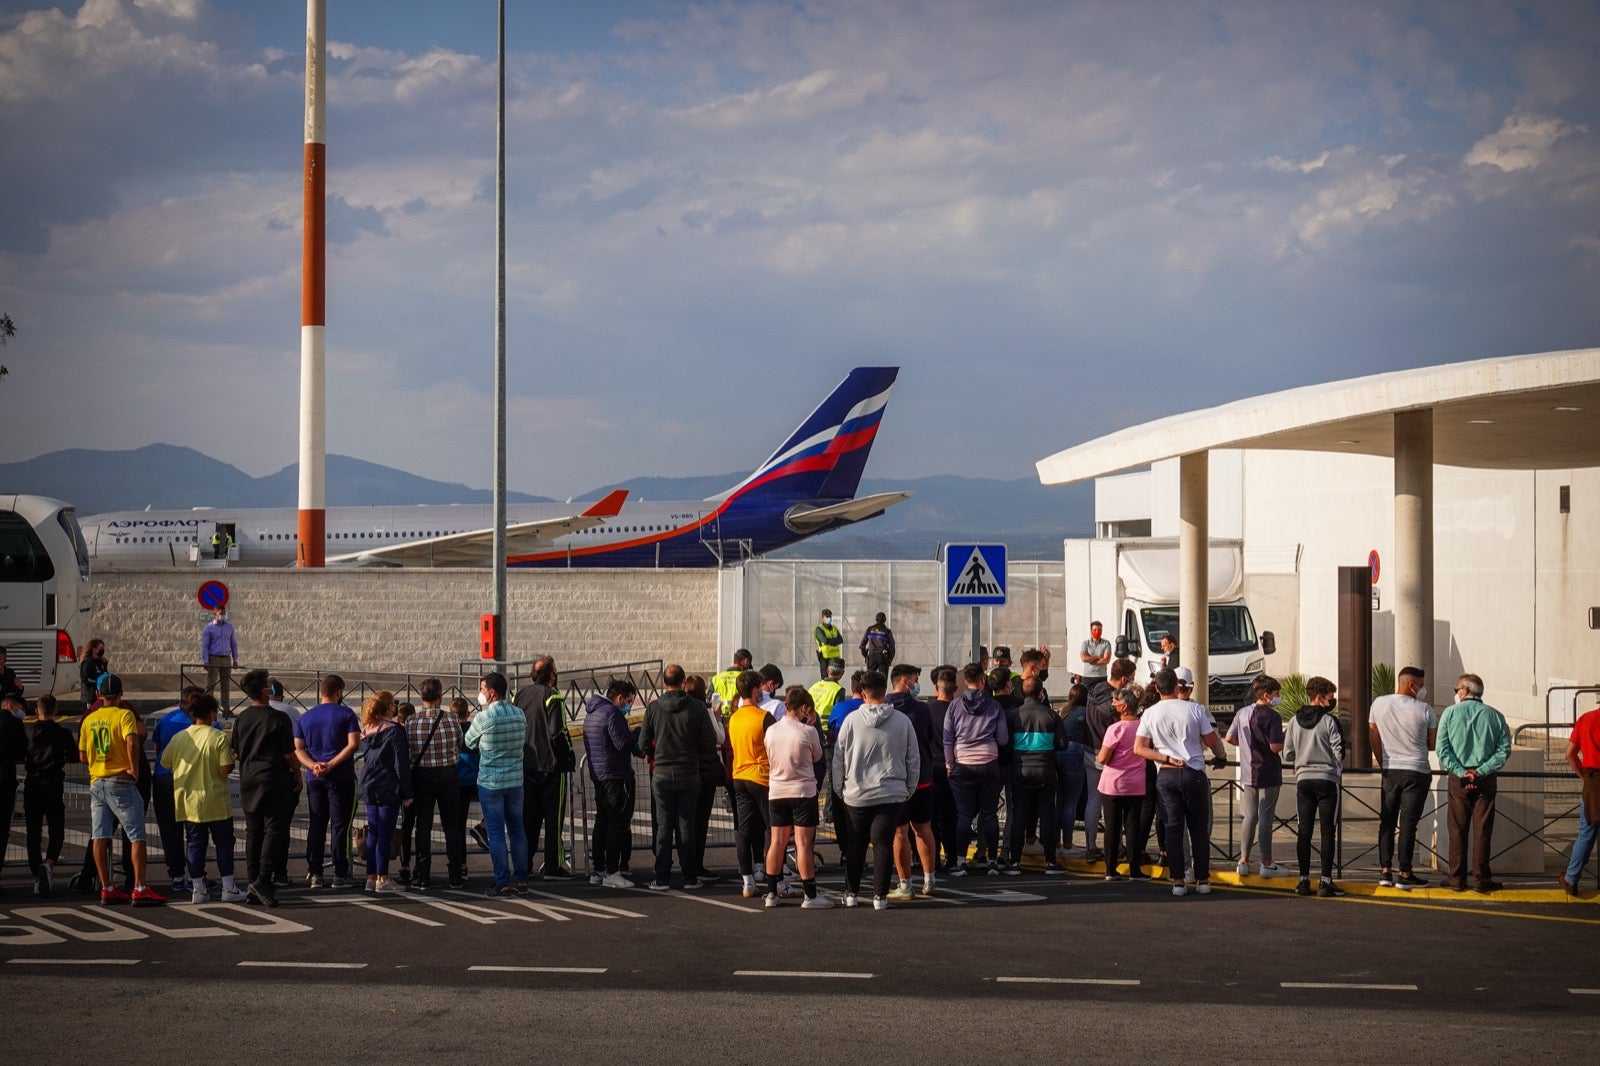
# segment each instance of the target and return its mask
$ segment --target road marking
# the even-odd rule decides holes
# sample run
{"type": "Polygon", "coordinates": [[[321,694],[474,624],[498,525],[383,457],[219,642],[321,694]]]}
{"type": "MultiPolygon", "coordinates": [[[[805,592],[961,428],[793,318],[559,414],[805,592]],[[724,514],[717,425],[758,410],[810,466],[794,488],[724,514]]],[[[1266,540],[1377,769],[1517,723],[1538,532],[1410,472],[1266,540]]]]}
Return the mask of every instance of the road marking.
{"type": "Polygon", "coordinates": [[[586,908],[607,915],[625,918],[643,919],[647,917],[645,914],[587,900],[559,895],[530,888],[526,894],[558,901],[564,904],[586,908]]]}
{"type": "Polygon", "coordinates": [[[1569,994],[1578,995],[1593,995],[1600,996],[1600,988],[1568,988],[1569,994]]]}
{"type": "Polygon", "coordinates": [[[1414,984],[1352,983],[1330,982],[1281,982],[1280,987],[1288,989],[1401,991],[1418,991],[1418,987],[1414,984]]]}
{"type": "Polygon", "coordinates": [[[19,965],[58,965],[79,966],[98,965],[117,966],[136,965],[140,960],[134,959],[56,959],[34,958],[14,958],[7,960],[8,964],[19,965]]]}
{"type": "Polygon", "coordinates": [[[576,974],[601,975],[608,972],[607,968],[581,967],[502,966],[492,965],[474,965],[468,967],[469,972],[521,973],[576,974]]]}
{"type": "Polygon", "coordinates": [[[1073,985],[1126,986],[1140,986],[1141,981],[1136,979],[1067,978],[1059,977],[1021,977],[1003,976],[995,978],[997,983],[1056,984],[1073,985]]]}
{"type": "Polygon", "coordinates": [[[630,890],[652,896],[660,896],[691,901],[723,908],[745,914],[753,914],[758,913],[758,909],[711,898],[691,892],[687,892],[679,890],[661,891],[650,890],[641,886],[637,886],[630,890]]]}
{"type": "Polygon", "coordinates": [[[417,915],[408,913],[402,909],[389,907],[379,902],[365,899],[345,898],[310,897],[315,903],[353,906],[369,913],[382,913],[429,927],[444,927],[445,923],[439,922],[417,915]]]}
{"type": "Polygon", "coordinates": [[[750,977],[774,977],[812,979],[871,979],[875,977],[874,973],[851,972],[803,971],[751,970],[735,970],[733,976],[750,977]]]}
{"type": "Polygon", "coordinates": [[[236,967],[245,968],[274,968],[297,969],[339,970],[350,970],[367,968],[368,963],[336,962],[240,961],[236,967]]]}
{"type": "Polygon", "coordinates": [[[1039,902],[1047,900],[1046,896],[1006,889],[989,892],[976,892],[953,889],[941,883],[936,886],[936,892],[943,893],[996,903],[1012,903],[1039,902]]]}

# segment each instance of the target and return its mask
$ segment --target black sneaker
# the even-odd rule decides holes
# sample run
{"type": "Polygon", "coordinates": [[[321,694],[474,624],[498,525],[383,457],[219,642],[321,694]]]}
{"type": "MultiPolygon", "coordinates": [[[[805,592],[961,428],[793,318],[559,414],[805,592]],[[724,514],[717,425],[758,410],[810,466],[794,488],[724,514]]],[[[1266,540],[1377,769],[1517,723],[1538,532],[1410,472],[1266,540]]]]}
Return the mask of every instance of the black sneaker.
{"type": "Polygon", "coordinates": [[[556,866],[558,867],[542,867],[539,873],[544,879],[551,880],[570,880],[573,876],[570,870],[564,867],[556,866]]]}
{"type": "Polygon", "coordinates": [[[1322,898],[1334,898],[1343,897],[1348,894],[1338,887],[1330,880],[1321,880],[1319,884],[1317,895],[1322,898]]]}
{"type": "Polygon", "coordinates": [[[1393,879],[1395,886],[1402,889],[1409,889],[1428,886],[1430,881],[1416,876],[1409,872],[1403,872],[1393,879]]]}
{"type": "Polygon", "coordinates": [[[463,889],[467,886],[467,880],[464,875],[457,874],[450,876],[449,884],[449,888],[458,890],[463,889]]]}
{"type": "Polygon", "coordinates": [[[412,874],[410,869],[406,867],[401,867],[395,876],[395,880],[403,885],[410,886],[412,879],[412,874]]]}
{"type": "Polygon", "coordinates": [[[410,886],[414,891],[428,891],[431,887],[431,877],[427,874],[420,874],[415,877],[410,886]]]}
{"type": "Polygon", "coordinates": [[[697,878],[686,878],[683,883],[683,889],[689,891],[699,890],[702,886],[702,882],[697,878]]]}
{"type": "Polygon", "coordinates": [[[248,900],[252,904],[264,905],[270,908],[275,908],[280,905],[274,888],[268,879],[264,879],[248,884],[246,889],[248,900]]]}
{"type": "Polygon", "coordinates": [[[1297,895],[1304,896],[1311,896],[1313,893],[1309,878],[1300,878],[1294,890],[1297,895]]]}
{"type": "Polygon", "coordinates": [[[490,850],[488,837],[484,824],[478,824],[473,826],[469,829],[468,834],[481,850],[487,852],[490,850]]]}
{"type": "Polygon", "coordinates": [[[274,888],[284,888],[291,887],[293,883],[290,878],[286,873],[278,873],[272,876],[272,884],[274,888]]]}

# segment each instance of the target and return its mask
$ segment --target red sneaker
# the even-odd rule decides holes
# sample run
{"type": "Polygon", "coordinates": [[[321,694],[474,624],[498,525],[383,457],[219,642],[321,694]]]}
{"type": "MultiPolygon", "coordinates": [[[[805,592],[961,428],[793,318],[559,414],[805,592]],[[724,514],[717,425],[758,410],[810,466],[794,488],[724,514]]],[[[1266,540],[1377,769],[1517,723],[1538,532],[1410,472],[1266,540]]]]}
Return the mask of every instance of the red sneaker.
{"type": "Polygon", "coordinates": [[[136,907],[164,905],[168,899],[148,886],[135,888],[131,895],[131,904],[136,907]]]}
{"type": "Polygon", "coordinates": [[[123,905],[129,903],[130,896],[119,886],[111,886],[101,890],[100,901],[103,906],[123,905]]]}

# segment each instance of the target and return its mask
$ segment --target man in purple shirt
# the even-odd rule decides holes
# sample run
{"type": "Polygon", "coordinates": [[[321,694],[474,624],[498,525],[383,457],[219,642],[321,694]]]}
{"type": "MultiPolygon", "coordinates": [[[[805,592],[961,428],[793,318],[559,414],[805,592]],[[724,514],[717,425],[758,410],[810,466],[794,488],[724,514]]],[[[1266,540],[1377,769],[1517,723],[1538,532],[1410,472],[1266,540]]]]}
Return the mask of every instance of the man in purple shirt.
{"type": "Polygon", "coordinates": [[[293,726],[295,755],[308,774],[305,787],[309,815],[307,844],[308,888],[351,888],[355,883],[351,878],[351,826],[356,779],[353,759],[360,743],[360,722],[354,712],[342,702],[346,684],[340,675],[328,674],[320,682],[321,703],[307,711],[293,726]],[[330,819],[333,839],[333,881],[323,881],[325,847],[330,819]]]}
{"type": "Polygon", "coordinates": [[[201,644],[201,659],[207,670],[207,693],[216,693],[223,718],[232,718],[230,694],[231,670],[238,666],[238,649],[234,628],[227,620],[225,607],[217,607],[214,612],[213,620],[203,628],[201,644]]]}

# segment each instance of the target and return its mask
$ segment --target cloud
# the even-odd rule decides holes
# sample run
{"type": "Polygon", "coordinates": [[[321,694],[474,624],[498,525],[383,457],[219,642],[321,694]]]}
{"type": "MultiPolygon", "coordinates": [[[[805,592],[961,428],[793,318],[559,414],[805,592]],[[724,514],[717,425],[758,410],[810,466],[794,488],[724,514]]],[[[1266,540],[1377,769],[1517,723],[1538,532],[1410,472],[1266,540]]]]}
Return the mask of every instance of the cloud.
{"type": "Polygon", "coordinates": [[[1513,114],[1507,117],[1497,131],[1478,140],[1465,155],[1463,162],[1466,166],[1490,165],[1506,173],[1534,168],[1546,161],[1555,145],[1564,138],[1574,134],[1587,132],[1587,127],[1570,125],[1552,116],[1513,114]]]}

